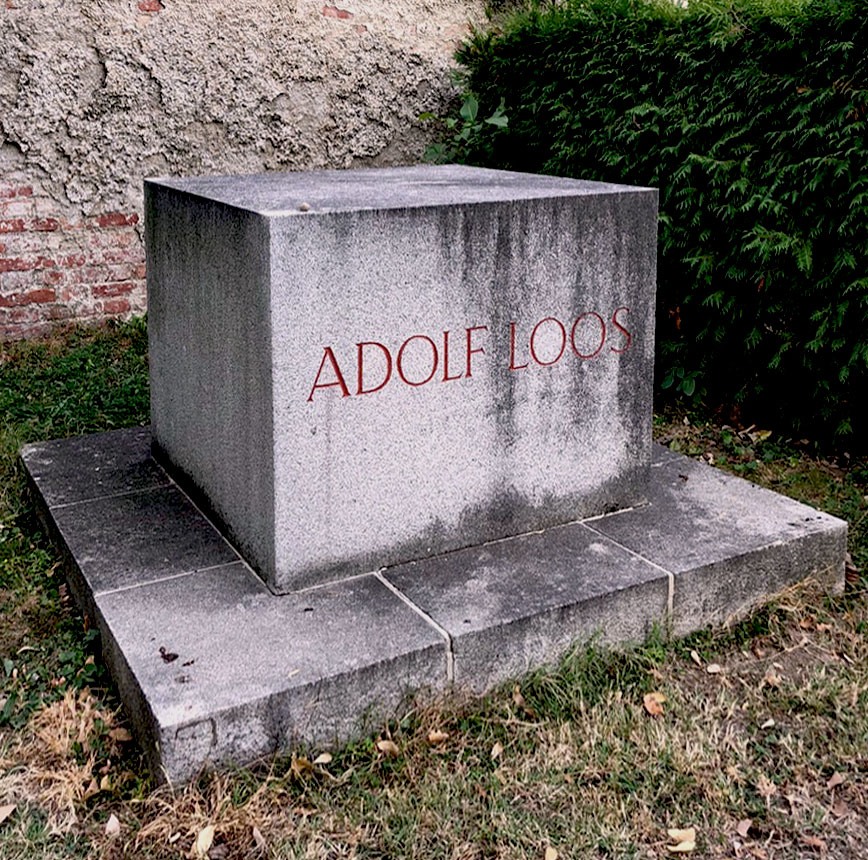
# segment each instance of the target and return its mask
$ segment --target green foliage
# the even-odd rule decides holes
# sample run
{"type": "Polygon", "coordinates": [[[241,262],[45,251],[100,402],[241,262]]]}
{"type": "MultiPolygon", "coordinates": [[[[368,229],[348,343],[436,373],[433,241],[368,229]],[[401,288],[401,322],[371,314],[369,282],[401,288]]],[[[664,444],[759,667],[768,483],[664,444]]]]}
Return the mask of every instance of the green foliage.
{"type": "Polygon", "coordinates": [[[459,112],[459,118],[451,117],[442,118],[430,113],[423,113],[419,118],[423,120],[433,120],[442,124],[443,139],[429,145],[426,149],[424,157],[426,161],[439,164],[448,163],[465,163],[471,160],[477,161],[485,154],[491,155],[495,130],[507,128],[508,123],[503,100],[489,117],[482,120],[478,119],[479,103],[472,94],[465,94],[459,112]]]}
{"type": "Polygon", "coordinates": [[[571,0],[555,6],[536,6],[512,16],[500,31],[475,35],[459,52],[468,88],[477,95],[482,111],[504,103],[510,126],[477,150],[468,140],[463,159],[490,166],[658,187],[660,191],[660,243],[658,309],[658,381],[686,397],[691,387],[713,404],[742,404],[754,420],[798,429],[801,434],[836,433],[841,437],[868,438],[863,399],[868,380],[868,0],[692,0],[686,10],[667,0],[571,0]]]}
{"type": "Polygon", "coordinates": [[[3,345],[0,349],[0,616],[0,730],[21,727],[35,711],[72,689],[104,690],[109,681],[100,658],[96,630],[82,632],[80,619],[73,615],[55,546],[47,540],[33,514],[18,454],[20,447],[27,442],[78,435],[148,422],[147,323],[139,319],[94,329],[78,329],[49,341],[3,345]]]}

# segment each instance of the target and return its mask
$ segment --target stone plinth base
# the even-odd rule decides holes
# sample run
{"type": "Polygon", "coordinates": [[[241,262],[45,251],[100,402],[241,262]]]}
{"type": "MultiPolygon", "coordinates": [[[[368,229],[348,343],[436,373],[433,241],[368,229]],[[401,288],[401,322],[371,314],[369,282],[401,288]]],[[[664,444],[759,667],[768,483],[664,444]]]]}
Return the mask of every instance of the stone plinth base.
{"type": "Polygon", "coordinates": [[[430,695],[454,685],[480,691],[558,657],[574,643],[590,639],[611,644],[641,641],[655,625],[679,634],[740,614],[790,583],[812,576],[834,591],[842,586],[847,524],[841,520],[655,446],[649,505],[486,544],[284,595],[273,594],[150,456],[150,432],[140,428],[27,446],[21,454],[48,526],[68,556],[68,573],[76,598],[100,628],[104,652],[136,731],[157,775],[172,781],[186,780],[206,765],[244,763],[302,741],[326,745],[376,728],[414,694],[430,695]]]}

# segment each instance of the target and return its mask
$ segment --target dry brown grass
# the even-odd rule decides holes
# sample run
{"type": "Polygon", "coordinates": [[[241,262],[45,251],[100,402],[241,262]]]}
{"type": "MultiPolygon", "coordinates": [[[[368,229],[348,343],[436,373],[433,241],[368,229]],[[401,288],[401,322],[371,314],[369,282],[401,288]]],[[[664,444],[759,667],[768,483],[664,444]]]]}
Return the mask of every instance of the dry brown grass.
{"type": "Polygon", "coordinates": [[[668,857],[666,828],[694,826],[697,832],[696,858],[858,858],[868,843],[868,650],[863,629],[868,615],[862,594],[832,602],[805,587],[787,590],[767,611],[762,634],[743,637],[744,624],[648,654],[595,656],[619,682],[591,684],[599,665],[586,667],[580,654],[553,672],[526,679],[520,689],[538,717],[530,718],[508,688],[491,699],[439,705],[414,715],[408,726],[391,730],[400,755],[386,757],[370,742],[352,746],[320,766],[289,757],[260,768],[212,775],[178,789],[129,787],[89,795],[87,787],[109,758],[86,752],[116,724],[89,695],[69,696],[35,716],[25,732],[3,752],[1,790],[27,810],[42,809],[47,830],[77,834],[76,857],[194,857],[200,833],[215,828],[207,855],[213,859],[250,857],[335,858],[543,858],[546,847],[554,847],[561,857],[668,857]],[[663,717],[652,718],[643,706],[642,689],[665,694],[663,717]],[[120,820],[120,834],[107,836],[103,822],[111,813],[120,820]],[[738,825],[750,818],[748,836],[738,835],[738,825]],[[449,735],[432,743],[432,730],[449,735]],[[712,658],[722,671],[707,672],[712,658]]]}

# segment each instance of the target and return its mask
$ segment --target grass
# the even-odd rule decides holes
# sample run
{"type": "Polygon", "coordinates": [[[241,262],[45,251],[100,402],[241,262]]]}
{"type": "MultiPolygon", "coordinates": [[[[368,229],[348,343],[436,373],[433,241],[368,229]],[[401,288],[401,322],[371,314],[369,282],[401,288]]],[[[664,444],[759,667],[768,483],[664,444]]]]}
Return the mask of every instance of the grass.
{"type": "Polygon", "coordinates": [[[868,643],[864,571],[868,557],[868,464],[862,459],[818,451],[810,442],[717,426],[697,415],[673,411],[656,417],[656,432],[668,445],[847,518],[851,524],[849,591],[831,599],[806,586],[791,589],[741,622],[669,643],[661,636],[632,651],[612,652],[582,646],[555,667],[526,676],[483,699],[450,700],[408,712],[380,733],[396,745],[379,749],[376,736],[354,743],[315,764],[315,751],[290,753],[249,768],[209,775],[174,790],[153,785],[124,722],[116,692],[101,666],[97,642],[66,595],[57,556],[32,519],[16,454],[24,442],[146,422],[147,418],[146,334],[143,322],[72,333],[42,343],[0,347],[0,683],[0,803],[16,807],[0,825],[0,858],[250,858],[500,858],[591,857],[643,858],[669,856],[667,828],[696,828],[695,856],[760,858],[861,857],[868,842],[868,643]],[[662,715],[653,718],[643,704],[648,693],[663,694],[662,715]]]}

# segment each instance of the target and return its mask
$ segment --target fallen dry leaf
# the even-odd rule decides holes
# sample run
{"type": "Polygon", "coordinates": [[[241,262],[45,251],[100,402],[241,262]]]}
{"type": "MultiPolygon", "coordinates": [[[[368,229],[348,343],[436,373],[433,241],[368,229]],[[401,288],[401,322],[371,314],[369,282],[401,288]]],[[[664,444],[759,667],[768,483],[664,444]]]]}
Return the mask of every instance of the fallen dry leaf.
{"type": "Polygon", "coordinates": [[[117,836],[120,832],[120,823],[116,816],[112,812],[107,821],[105,827],[105,834],[108,836],[117,836]]]}
{"type": "Polygon", "coordinates": [[[0,825],[8,818],[12,815],[16,808],[16,804],[6,805],[0,806],[0,825]]]}
{"type": "Polygon", "coordinates": [[[545,849],[544,860],[557,860],[558,856],[557,850],[550,846],[545,849]]]}
{"type": "Polygon", "coordinates": [[[100,791],[109,791],[111,788],[111,777],[107,774],[100,779],[99,787],[100,791]]]}
{"type": "Polygon", "coordinates": [[[777,793],[777,785],[762,774],[755,785],[760,795],[768,800],[772,796],[777,793]]]}
{"type": "Polygon", "coordinates": [[[692,660],[696,665],[701,667],[703,664],[702,659],[699,654],[695,649],[690,652],[690,656],[692,660]]]}
{"type": "Polygon", "coordinates": [[[513,693],[513,700],[517,707],[524,711],[526,715],[532,718],[536,718],[537,715],[534,709],[527,704],[522,694],[518,685],[515,685],[513,693]]]}
{"type": "Polygon", "coordinates": [[[449,733],[441,730],[431,730],[428,734],[427,739],[429,744],[434,745],[444,743],[449,737],[449,733]]]}
{"type": "Polygon", "coordinates": [[[667,835],[673,844],[666,846],[669,851],[673,853],[687,853],[696,849],[696,835],[695,828],[691,827],[683,829],[667,829],[667,835]]]}
{"type": "Polygon", "coordinates": [[[315,758],[312,765],[326,765],[331,763],[333,757],[330,753],[324,752],[315,758]]]}
{"type": "Polygon", "coordinates": [[[764,730],[771,728],[775,726],[775,722],[773,718],[770,718],[761,724],[760,728],[764,730]]]}
{"type": "Polygon", "coordinates": [[[763,684],[772,688],[775,689],[779,688],[782,680],[780,676],[770,670],[769,670],[763,678],[763,684]]]}
{"type": "Polygon", "coordinates": [[[819,849],[824,854],[826,849],[826,844],[823,840],[816,837],[808,836],[801,837],[801,842],[807,846],[819,849]]]}
{"type": "Polygon", "coordinates": [[[653,717],[662,716],[664,712],[662,705],[666,700],[665,696],[661,693],[657,692],[653,692],[646,694],[643,698],[643,704],[646,711],[653,717]]]}
{"type": "Polygon", "coordinates": [[[398,756],[400,752],[399,748],[393,741],[386,739],[382,739],[376,742],[377,749],[387,757],[393,758],[398,756]]]}
{"type": "Polygon", "coordinates": [[[722,674],[723,670],[719,664],[715,663],[711,663],[706,666],[706,672],[713,675],[722,674]]]}
{"type": "Polygon", "coordinates": [[[267,846],[266,841],[261,832],[255,825],[252,829],[252,833],[255,845],[259,851],[265,851],[267,846]]]}
{"type": "Polygon", "coordinates": [[[838,797],[830,810],[835,817],[841,818],[849,814],[850,808],[843,798],[838,797]]]}
{"type": "Polygon", "coordinates": [[[839,772],[835,772],[830,778],[827,782],[827,788],[831,790],[845,782],[844,778],[839,772]]]}
{"type": "Polygon", "coordinates": [[[494,760],[498,759],[502,754],[504,749],[502,743],[498,741],[493,746],[491,750],[491,758],[494,760]]]}
{"type": "Polygon", "coordinates": [[[198,835],[195,846],[195,856],[202,858],[206,857],[213,843],[215,832],[215,825],[208,825],[198,835]]]}
{"type": "Polygon", "coordinates": [[[168,840],[169,844],[173,844],[179,840],[182,832],[178,831],[169,836],[168,840]]]}
{"type": "Polygon", "coordinates": [[[291,763],[291,773],[298,778],[313,772],[313,766],[308,758],[302,756],[298,757],[293,757],[291,763]]]}
{"type": "Polygon", "coordinates": [[[109,731],[109,737],[118,742],[131,742],[133,739],[131,734],[125,727],[119,727],[109,731]]]}
{"type": "Polygon", "coordinates": [[[752,819],[743,819],[737,824],[736,829],[736,833],[743,838],[748,838],[749,831],[752,825],[752,819]]]}

